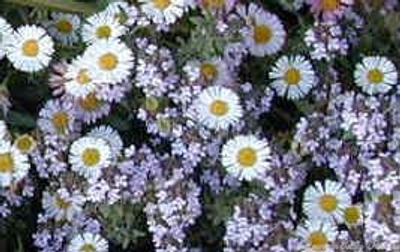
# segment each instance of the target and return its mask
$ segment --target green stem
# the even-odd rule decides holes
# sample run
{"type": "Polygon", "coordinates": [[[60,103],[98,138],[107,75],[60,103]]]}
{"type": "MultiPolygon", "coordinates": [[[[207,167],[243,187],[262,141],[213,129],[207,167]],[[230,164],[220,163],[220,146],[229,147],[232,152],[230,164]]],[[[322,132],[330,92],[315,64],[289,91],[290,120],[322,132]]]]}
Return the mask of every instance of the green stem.
{"type": "Polygon", "coordinates": [[[71,12],[76,13],[91,14],[100,11],[100,6],[96,5],[95,3],[91,3],[77,2],[73,0],[4,0],[5,3],[31,7],[36,7],[43,8],[52,9],[64,12],[71,12]]]}

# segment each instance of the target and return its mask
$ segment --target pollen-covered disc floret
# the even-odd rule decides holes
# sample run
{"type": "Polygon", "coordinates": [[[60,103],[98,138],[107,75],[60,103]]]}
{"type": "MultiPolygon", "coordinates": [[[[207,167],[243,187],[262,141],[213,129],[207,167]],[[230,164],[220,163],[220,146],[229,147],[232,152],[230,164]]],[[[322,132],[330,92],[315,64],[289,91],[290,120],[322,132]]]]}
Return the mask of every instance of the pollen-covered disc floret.
{"type": "Polygon", "coordinates": [[[271,167],[271,151],[269,145],[265,140],[259,139],[253,135],[239,135],[230,140],[223,146],[221,154],[222,164],[231,175],[241,180],[245,180],[249,181],[262,178],[271,167]]]}

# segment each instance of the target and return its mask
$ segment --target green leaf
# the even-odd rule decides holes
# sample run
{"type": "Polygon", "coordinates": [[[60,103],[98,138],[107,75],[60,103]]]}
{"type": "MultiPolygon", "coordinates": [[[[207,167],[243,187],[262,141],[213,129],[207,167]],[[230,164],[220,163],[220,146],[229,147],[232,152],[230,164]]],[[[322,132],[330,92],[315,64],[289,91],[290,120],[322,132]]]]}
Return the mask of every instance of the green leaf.
{"type": "Polygon", "coordinates": [[[10,111],[8,114],[7,118],[7,122],[11,125],[19,127],[32,128],[34,128],[36,125],[36,120],[31,115],[25,114],[15,111],[10,111]]]}
{"type": "Polygon", "coordinates": [[[4,0],[5,4],[6,3],[25,6],[30,7],[34,7],[50,9],[66,12],[72,12],[77,13],[90,14],[101,11],[101,6],[95,3],[82,2],[78,2],[73,0],[4,0]]]}

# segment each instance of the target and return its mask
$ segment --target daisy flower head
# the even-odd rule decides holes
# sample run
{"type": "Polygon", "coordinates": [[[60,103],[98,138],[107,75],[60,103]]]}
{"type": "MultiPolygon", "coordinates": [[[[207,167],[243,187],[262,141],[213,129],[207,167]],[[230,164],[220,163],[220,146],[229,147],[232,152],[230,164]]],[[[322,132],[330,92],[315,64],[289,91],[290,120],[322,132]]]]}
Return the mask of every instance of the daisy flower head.
{"type": "Polygon", "coordinates": [[[99,98],[95,92],[91,92],[93,93],[90,93],[84,97],[76,99],[75,102],[76,115],[79,120],[81,120],[86,123],[92,123],[101,118],[109,114],[111,108],[110,103],[107,102],[99,98]]]}
{"type": "Polygon", "coordinates": [[[281,50],[285,42],[286,36],[286,32],[282,23],[278,17],[274,14],[265,11],[254,13],[254,17],[252,23],[249,27],[243,29],[244,42],[246,46],[249,50],[251,54],[255,56],[262,57],[266,55],[272,55],[276,53],[281,50]]]}
{"type": "Polygon", "coordinates": [[[351,204],[351,200],[350,196],[344,187],[340,183],[329,180],[327,180],[322,183],[317,181],[313,186],[309,186],[306,190],[304,194],[303,203],[303,210],[306,215],[311,219],[325,219],[333,221],[334,220],[341,222],[343,217],[342,212],[345,207],[351,204]]]}
{"type": "Polygon", "coordinates": [[[16,148],[22,153],[26,153],[24,154],[30,153],[36,148],[37,144],[36,140],[30,135],[28,134],[24,134],[19,136],[15,139],[13,144],[15,148],[16,148]]]}
{"type": "Polygon", "coordinates": [[[176,22],[178,18],[182,17],[186,6],[184,0],[138,0],[141,4],[141,9],[143,13],[147,16],[156,24],[168,24],[166,25],[172,24],[176,22]]]}
{"type": "Polygon", "coordinates": [[[41,70],[49,65],[52,55],[54,52],[54,44],[51,38],[43,28],[33,25],[24,25],[26,26],[19,27],[8,39],[6,47],[6,55],[16,69],[26,72],[35,72],[41,70]]]}
{"type": "Polygon", "coordinates": [[[211,129],[220,130],[222,129],[225,130],[239,121],[243,114],[243,110],[240,104],[240,100],[237,94],[233,91],[227,88],[219,86],[211,86],[202,91],[194,105],[195,107],[197,118],[201,124],[211,129]]]}
{"type": "Polygon", "coordinates": [[[364,92],[370,95],[389,92],[391,90],[392,86],[397,85],[398,79],[398,74],[394,63],[385,57],[377,56],[369,56],[363,58],[361,62],[357,64],[354,74],[355,82],[364,92]]]}
{"type": "Polygon", "coordinates": [[[88,47],[85,52],[83,56],[85,60],[92,64],[87,64],[90,66],[89,71],[91,72],[95,82],[100,83],[115,84],[123,81],[127,79],[130,75],[131,70],[133,67],[133,61],[134,59],[132,51],[123,43],[118,40],[100,40],[93,44],[88,47]]]}
{"type": "Polygon", "coordinates": [[[133,5],[131,5],[126,2],[121,1],[117,1],[109,4],[105,10],[105,12],[109,13],[112,16],[122,25],[129,26],[131,26],[136,23],[136,22],[138,18],[138,12],[137,8],[133,5]]]}
{"type": "Polygon", "coordinates": [[[52,12],[50,21],[45,24],[49,33],[54,39],[60,42],[65,45],[72,45],[79,41],[78,31],[79,31],[81,24],[81,20],[79,16],[75,14],[60,13],[56,12],[52,12]]]}
{"type": "Polygon", "coordinates": [[[311,7],[311,12],[317,16],[322,15],[322,18],[324,21],[335,20],[338,18],[342,17],[347,7],[353,4],[355,2],[352,0],[307,0],[307,2],[311,7]]]}
{"type": "Polygon", "coordinates": [[[47,191],[43,191],[42,205],[45,211],[45,213],[49,218],[53,218],[57,221],[65,220],[72,221],[82,210],[83,206],[85,202],[85,198],[81,194],[77,193],[72,193],[68,192],[65,188],[59,188],[55,193],[51,193],[47,191]]]}
{"type": "Polygon", "coordinates": [[[53,100],[49,100],[45,105],[40,111],[39,114],[38,125],[40,130],[45,133],[54,135],[63,136],[67,135],[76,130],[77,128],[75,117],[75,112],[73,106],[70,102],[55,99],[53,100]]]}
{"type": "Polygon", "coordinates": [[[108,252],[108,242],[102,237],[98,234],[95,234],[88,232],[85,233],[76,235],[69,243],[68,247],[67,252],[108,252]]]}
{"type": "Polygon", "coordinates": [[[96,180],[100,177],[102,173],[102,169],[108,167],[111,163],[112,151],[110,146],[104,139],[100,138],[90,137],[86,136],[78,139],[73,142],[70,148],[69,157],[69,161],[72,170],[83,176],[87,179],[92,181],[96,180]]]}
{"type": "Polygon", "coordinates": [[[82,38],[84,42],[89,43],[93,43],[100,40],[104,40],[115,39],[120,37],[125,34],[126,28],[124,25],[120,24],[118,20],[109,12],[103,11],[104,12],[97,13],[87,18],[85,23],[82,28],[82,38]]]}
{"type": "Polygon", "coordinates": [[[106,125],[102,125],[92,129],[87,135],[87,136],[96,138],[100,138],[104,140],[108,143],[111,148],[112,154],[115,158],[119,155],[123,148],[123,143],[121,137],[117,131],[111,127],[106,125]]]}
{"type": "Polygon", "coordinates": [[[307,251],[311,252],[316,251],[333,251],[330,245],[334,242],[338,234],[336,227],[332,223],[328,222],[324,222],[319,220],[313,221],[308,221],[302,226],[297,229],[297,235],[302,241],[303,246],[305,250],[301,251],[307,251]]]}
{"type": "Polygon", "coordinates": [[[197,63],[197,68],[198,66],[200,75],[206,82],[215,84],[216,85],[226,85],[226,84],[231,82],[231,74],[228,69],[228,67],[224,61],[220,59],[216,58],[208,61],[204,61],[200,63],[197,63]]]}
{"type": "Polygon", "coordinates": [[[88,65],[87,61],[82,58],[83,57],[78,57],[72,61],[72,63],[67,66],[67,69],[64,75],[65,83],[64,82],[65,93],[72,96],[76,98],[84,97],[90,93],[95,91],[98,85],[94,81],[88,65]]]}
{"type": "Polygon", "coordinates": [[[294,56],[290,57],[284,56],[277,60],[277,61],[269,74],[270,78],[273,79],[271,86],[275,89],[279,96],[285,96],[290,99],[298,99],[305,96],[316,84],[316,77],[312,66],[310,62],[303,56],[294,56]]]}
{"type": "Polygon", "coordinates": [[[30,166],[28,158],[25,154],[22,153],[14,146],[8,141],[4,140],[0,140],[0,188],[7,187],[14,183],[18,182],[24,178],[28,173],[30,166]]]}
{"type": "Polygon", "coordinates": [[[11,26],[4,18],[0,17],[0,61],[5,56],[6,44],[6,42],[11,35],[13,34],[13,30],[11,26]]]}
{"type": "Polygon", "coordinates": [[[271,151],[268,143],[264,140],[259,139],[252,135],[240,135],[228,141],[223,147],[221,153],[222,161],[222,165],[226,168],[229,173],[240,180],[250,181],[258,178],[264,175],[266,171],[270,169],[271,165],[271,151]]]}

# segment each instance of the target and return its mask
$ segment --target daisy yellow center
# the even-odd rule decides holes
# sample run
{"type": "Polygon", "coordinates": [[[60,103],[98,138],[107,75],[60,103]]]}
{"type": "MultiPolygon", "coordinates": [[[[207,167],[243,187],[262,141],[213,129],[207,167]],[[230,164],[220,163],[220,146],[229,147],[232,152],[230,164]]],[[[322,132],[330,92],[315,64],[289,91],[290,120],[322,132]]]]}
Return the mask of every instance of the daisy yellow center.
{"type": "Polygon", "coordinates": [[[339,8],[341,0],[322,0],[321,3],[321,8],[323,12],[330,12],[334,11],[339,8]]]}
{"type": "Polygon", "coordinates": [[[310,234],[308,238],[308,242],[311,246],[312,248],[316,249],[320,248],[321,249],[327,246],[328,242],[327,236],[321,231],[315,231],[311,233],[310,234]]]}
{"type": "Polygon", "coordinates": [[[301,80],[301,74],[299,70],[294,68],[289,68],[286,72],[284,76],[284,81],[290,85],[298,85],[301,80]]]}
{"type": "Polygon", "coordinates": [[[220,100],[216,100],[212,102],[210,106],[210,111],[213,115],[218,116],[222,116],[226,115],[229,111],[229,107],[227,102],[220,100]]]}
{"type": "Polygon", "coordinates": [[[97,38],[103,39],[104,38],[109,38],[111,35],[111,31],[112,31],[110,27],[108,25],[104,25],[99,27],[98,27],[96,31],[96,34],[97,38]]]}
{"type": "Polygon", "coordinates": [[[102,102],[94,95],[96,94],[89,94],[84,98],[79,100],[79,102],[82,108],[87,111],[93,111],[98,109],[102,104],[102,102]]]}
{"type": "Polygon", "coordinates": [[[0,173],[12,173],[14,169],[14,162],[11,153],[2,153],[4,154],[0,154],[0,173]]]}
{"type": "Polygon", "coordinates": [[[203,63],[201,67],[201,72],[204,77],[209,81],[215,79],[218,73],[218,71],[215,65],[210,63],[203,63]]]}
{"type": "Polygon", "coordinates": [[[106,53],[99,58],[99,62],[98,62],[101,69],[108,71],[115,69],[118,64],[118,58],[115,54],[111,53],[106,53]]]}
{"type": "Polygon", "coordinates": [[[161,10],[164,10],[170,6],[171,2],[170,0],[153,0],[153,3],[155,7],[161,10]]]}
{"type": "Polygon", "coordinates": [[[91,80],[91,78],[90,78],[87,70],[83,70],[79,71],[79,72],[76,78],[76,79],[79,84],[84,85],[90,82],[91,80]]]}
{"type": "Polygon", "coordinates": [[[218,8],[222,8],[224,6],[225,2],[225,0],[204,0],[203,2],[205,7],[218,8]]]}
{"type": "Polygon", "coordinates": [[[88,148],[84,150],[82,154],[82,160],[85,165],[91,167],[97,165],[100,161],[100,155],[101,157],[99,150],[94,148],[88,148]]]}
{"type": "Polygon", "coordinates": [[[336,210],[337,206],[338,206],[338,202],[337,198],[333,195],[329,194],[324,194],[326,195],[321,196],[319,200],[319,204],[322,210],[323,210],[326,212],[330,213],[336,210]]]}
{"type": "Polygon", "coordinates": [[[247,147],[248,148],[244,148],[239,151],[237,156],[237,160],[240,165],[244,167],[252,167],[257,161],[257,154],[255,150],[253,148],[247,147]]]}
{"type": "Polygon", "coordinates": [[[358,208],[354,206],[349,206],[351,207],[347,207],[344,211],[344,218],[347,223],[351,224],[355,224],[359,221],[360,217],[360,213],[359,208],[358,208]]]}
{"type": "Polygon", "coordinates": [[[96,249],[93,244],[85,243],[87,244],[85,244],[80,248],[80,252],[96,252],[96,249]]]}
{"type": "Polygon", "coordinates": [[[369,71],[367,77],[369,82],[375,84],[381,83],[382,82],[384,78],[384,74],[380,70],[375,68],[369,71]]]}
{"type": "Polygon", "coordinates": [[[39,51],[39,46],[38,41],[34,39],[31,39],[24,42],[22,48],[23,54],[28,57],[34,57],[38,55],[39,51]]]}
{"type": "Polygon", "coordinates": [[[52,122],[55,128],[61,133],[63,133],[67,127],[69,122],[69,117],[66,111],[60,111],[55,113],[54,114],[52,118],[52,122]]]}
{"type": "Polygon", "coordinates": [[[58,208],[64,210],[68,209],[69,207],[70,209],[71,204],[72,203],[66,200],[61,198],[62,197],[57,196],[55,199],[55,203],[58,208]]]}
{"type": "Polygon", "coordinates": [[[23,152],[27,152],[32,149],[35,143],[34,139],[30,136],[26,134],[20,136],[15,140],[16,142],[16,146],[19,150],[23,152]]]}
{"type": "Polygon", "coordinates": [[[73,28],[73,27],[70,21],[66,20],[67,19],[62,19],[57,22],[56,27],[59,32],[67,34],[72,32],[73,28]]]}
{"type": "Polygon", "coordinates": [[[254,28],[253,36],[256,44],[263,44],[267,43],[271,40],[273,33],[269,26],[263,25],[256,25],[254,28]]]}

